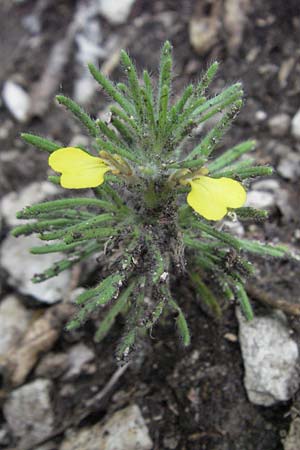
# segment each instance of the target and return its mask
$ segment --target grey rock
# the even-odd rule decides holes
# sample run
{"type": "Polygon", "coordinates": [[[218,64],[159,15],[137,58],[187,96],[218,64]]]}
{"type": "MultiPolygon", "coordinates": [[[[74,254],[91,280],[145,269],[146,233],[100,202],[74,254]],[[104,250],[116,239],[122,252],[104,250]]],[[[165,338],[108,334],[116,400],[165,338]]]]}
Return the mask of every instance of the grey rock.
{"type": "Polygon", "coordinates": [[[40,273],[48,268],[60,258],[56,254],[38,255],[34,255],[29,252],[31,247],[41,245],[41,241],[35,236],[22,237],[18,239],[12,236],[7,236],[3,242],[0,254],[0,262],[2,266],[9,274],[8,282],[23,294],[32,296],[42,302],[51,304],[61,300],[69,285],[70,279],[70,271],[64,271],[57,276],[41,283],[36,284],[32,283],[31,279],[36,273],[40,273]]]}
{"type": "Polygon", "coordinates": [[[290,337],[289,331],[285,322],[285,316],[279,312],[271,316],[265,317],[256,317],[248,323],[238,309],[237,316],[239,324],[239,337],[245,369],[244,383],[246,388],[249,399],[254,404],[266,406],[270,406],[278,402],[289,400],[299,387],[299,374],[297,370],[297,366],[299,354],[297,345],[294,340],[290,337]]]}
{"type": "Polygon", "coordinates": [[[291,124],[291,119],[289,115],[285,113],[281,113],[271,117],[268,121],[268,125],[272,136],[277,137],[281,137],[285,136],[288,132],[291,124]]]}
{"type": "Polygon", "coordinates": [[[300,446],[300,417],[296,417],[291,423],[288,435],[284,441],[284,443],[283,441],[284,450],[299,450],[300,446]]]}
{"type": "Polygon", "coordinates": [[[300,154],[299,154],[295,152],[291,152],[285,157],[281,158],[281,159],[277,167],[277,170],[280,175],[284,178],[293,181],[298,179],[300,175],[300,154]]]}
{"type": "Polygon", "coordinates": [[[30,322],[31,316],[30,312],[26,309],[18,298],[13,295],[9,295],[3,299],[3,300],[0,304],[0,325],[1,323],[0,332],[0,357],[8,352],[11,348],[15,346],[25,333],[28,328],[30,322]]]}
{"type": "Polygon", "coordinates": [[[88,427],[84,428],[78,432],[75,432],[66,437],[59,450],[147,450],[151,450],[153,445],[139,407],[136,405],[132,405],[115,413],[104,425],[97,424],[92,427],[88,427]]]}
{"type": "Polygon", "coordinates": [[[224,227],[232,233],[230,234],[232,234],[239,237],[243,237],[245,234],[245,232],[243,224],[238,220],[234,220],[230,221],[231,220],[224,220],[223,223],[224,227]]]}
{"type": "Polygon", "coordinates": [[[8,429],[5,425],[0,428],[0,448],[8,445],[10,441],[10,434],[8,429]]]}
{"type": "Polygon", "coordinates": [[[3,197],[0,203],[0,211],[3,217],[6,221],[8,225],[13,226],[20,225],[23,221],[16,219],[16,213],[25,207],[32,204],[40,202],[52,197],[60,192],[60,188],[57,186],[47,181],[43,182],[35,182],[30,184],[24,188],[19,192],[14,191],[7,194],[3,197]]]}
{"type": "Polygon", "coordinates": [[[279,180],[271,179],[263,179],[251,184],[251,188],[254,190],[263,191],[277,192],[280,188],[280,183],[277,181],[279,180]]]}
{"type": "Polygon", "coordinates": [[[68,353],[68,357],[69,369],[65,375],[63,379],[69,379],[77,376],[83,373],[86,373],[86,369],[88,369],[89,364],[94,360],[95,356],[92,350],[84,344],[80,343],[73,346],[68,353]]]}
{"type": "Polygon", "coordinates": [[[100,14],[106,18],[110,23],[115,25],[122,24],[126,22],[129,16],[135,0],[124,0],[120,1],[104,0],[98,0],[99,4],[99,10],[100,14]]]}
{"type": "Polygon", "coordinates": [[[65,353],[58,353],[50,352],[44,356],[36,368],[35,373],[38,377],[45,377],[54,379],[60,377],[67,370],[69,366],[68,355],[65,353]]]}
{"type": "Polygon", "coordinates": [[[300,140],[300,108],[297,113],[295,115],[292,120],[292,127],[291,132],[292,130],[292,135],[295,139],[300,140]]]}
{"type": "Polygon", "coordinates": [[[8,109],[15,119],[20,122],[25,122],[28,120],[30,112],[31,102],[30,98],[27,92],[20,86],[13,81],[7,80],[4,84],[2,93],[2,97],[5,104],[8,109]]]}
{"type": "Polygon", "coordinates": [[[247,200],[245,206],[261,209],[274,207],[275,203],[275,197],[274,193],[262,190],[250,190],[247,194],[247,200]]]}
{"type": "Polygon", "coordinates": [[[53,386],[51,381],[42,379],[37,379],[33,382],[25,385],[11,392],[11,393],[3,408],[4,415],[13,433],[16,437],[21,439],[19,448],[32,445],[48,437],[54,431],[54,414],[51,403],[51,393],[53,386]]]}

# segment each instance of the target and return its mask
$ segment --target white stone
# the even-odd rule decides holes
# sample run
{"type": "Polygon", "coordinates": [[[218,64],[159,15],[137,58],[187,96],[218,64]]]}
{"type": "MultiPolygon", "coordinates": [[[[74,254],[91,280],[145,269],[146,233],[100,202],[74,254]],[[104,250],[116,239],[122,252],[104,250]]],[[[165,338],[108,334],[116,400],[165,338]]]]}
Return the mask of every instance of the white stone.
{"type": "Polygon", "coordinates": [[[16,119],[20,122],[26,122],[29,117],[31,102],[30,98],[27,92],[19,85],[12,81],[9,80],[4,83],[2,94],[3,100],[6,106],[15,119],[16,119]]]}
{"type": "Polygon", "coordinates": [[[237,316],[239,323],[239,338],[245,370],[244,384],[250,401],[256,405],[270,406],[281,401],[286,401],[290,399],[299,387],[299,377],[297,366],[299,354],[297,345],[291,337],[285,322],[285,315],[279,313],[266,317],[256,317],[251,321],[247,322],[239,310],[237,310],[237,316]]]}
{"type": "Polygon", "coordinates": [[[245,206],[250,207],[256,208],[260,209],[269,208],[275,205],[275,198],[273,193],[265,191],[255,190],[250,190],[247,194],[247,200],[245,206]]]}
{"type": "Polygon", "coordinates": [[[300,108],[294,117],[293,116],[292,123],[292,134],[295,139],[300,140],[300,108]]]}
{"type": "Polygon", "coordinates": [[[35,182],[30,184],[18,192],[13,191],[5,195],[0,202],[0,212],[2,216],[5,220],[9,226],[14,226],[19,225],[22,223],[27,223],[27,221],[20,220],[16,218],[16,213],[21,210],[25,207],[32,204],[37,203],[44,201],[48,198],[52,197],[60,192],[60,188],[57,186],[47,181],[42,182],[35,182]]]}
{"type": "Polygon", "coordinates": [[[13,295],[9,295],[4,298],[0,304],[0,325],[1,323],[0,332],[0,357],[8,352],[12,347],[16,345],[25,333],[28,328],[30,321],[31,316],[30,311],[26,309],[18,298],[13,295]]]}
{"type": "Polygon", "coordinates": [[[138,406],[132,405],[115,413],[104,425],[97,424],[92,427],[87,427],[73,433],[66,437],[59,450],[146,450],[150,450],[154,447],[149,434],[144,419],[138,406]]]}
{"type": "Polygon", "coordinates": [[[290,127],[291,121],[290,117],[288,114],[284,113],[280,113],[272,117],[268,120],[268,125],[272,136],[277,137],[281,137],[285,136],[288,132],[290,127]]]}
{"type": "Polygon", "coordinates": [[[31,280],[34,274],[43,272],[60,259],[58,255],[53,253],[45,255],[34,255],[30,253],[30,248],[34,246],[39,246],[43,244],[37,237],[31,236],[17,238],[9,236],[3,241],[0,256],[0,261],[2,266],[8,273],[9,277],[8,282],[20,292],[34,297],[42,302],[51,304],[61,300],[69,285],[70,279],[70,271],[64,271],[57,276],[41,283],[34,284],[31,280]]]}
{"type": "Polygon", "coordinates": [[[261,110],[260,110],[255,113],[255,118],[257,122],[262,122],[266,120],[267,118],[267,113],[265,111],[261,110]]]}
{"type": "Polygon", "coordinates": [[[121,24],[126,22],[130,14],[133,5],[136,0],[124,0],[120,1],[110,0],[98,0],[99,4],[99,12],[111,23],[115,25],[121,24]]]}
{"type": "Polygon", "coordinates": [[[20,448],[31,446],[44,439],[52,433],[54,429],[54,415],[51,403],[51,391],[53,387],[51,381],[42,379],[36,379],[35,381],[27,384],[11,392],[11,393],[3,408],[4,415],[9,425],[15,436],[21,438],[20,448]]]}

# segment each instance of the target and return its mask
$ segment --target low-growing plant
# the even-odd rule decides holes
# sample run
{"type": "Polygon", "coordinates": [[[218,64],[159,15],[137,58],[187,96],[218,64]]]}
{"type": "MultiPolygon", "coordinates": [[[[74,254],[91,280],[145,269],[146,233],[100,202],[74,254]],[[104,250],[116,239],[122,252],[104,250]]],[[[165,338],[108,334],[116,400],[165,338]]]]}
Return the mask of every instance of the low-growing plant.
{"type": "Polygon", "coordinates": [[[213,159],[212,154],[241,109],[243,102],[243,89],[240,83],[234,84],[213,97],[207,96],[206,92],[218,69],[217,61],[211,65],[196,85],[189,84],[175,102],[171,102],[172,61],[171,46],[167,40],[162,49],[158,85],[155,89],[148,71],[144,70],[141,83],[133,62],[125,51],[121,51],[121,60],[128,82],[114,84],[93,66],[89,66],[90,72],[106,94],[113,100],[108,120],[93,119],[74,101],[62,95],[57,96],[58,102],[69,110],[86,128],[94,140],[93,148],[65,147],[33,134],[22,134],[25,141],[50,154],[49,165],[59,174],[48,178],[66,189],[91,189],[91,195],[45,202],[24,208],[16,217],[31,220],[28,224],[18,226],[13,231],[14,236],[36,233],[45,244],[31,249],[32,254],[58,253],[63,255],[54,265],[41,274],[34,275],[33,282],[39,283],[52,277],[93,255],[101,256],[104,273],[109,273],[95,286],[87,289],[77,297],[78,313],[67,325],[68,330],[76,329],[99,308],[105,308],[95,339],[100,342],[108,333],[118,314],[122,313],[126,318],[125,330],[117,350],[117,359],[127,359],[139,336],[151,331],[166,312],[173,312],[184,347],[190,344],[189,328],[184,313],[188,314],[187,306],[179,305],[172,289],[175,279],[183,275],[191,281],[199,297],[217,316],[221,315],[222,307],[219,299],[238,300],[248,320],[254,316],[245,288],[245,279],[255,271],[246,256],[251,253],[272,257],[282,257],[287,254],[286,248],[235,237],[221,230],[217,222],[228,214],[231,218],[264,220],[268,212],[245,207],[247,179],[272,174],[272,168],[256,165],[252,158],[244,158],[245,154],[255,148],[255,142],[251,140],[240,143],[213,159]],[[212,118],[217,119],[209,131],[195,144],[201,126],[212,118]]]}

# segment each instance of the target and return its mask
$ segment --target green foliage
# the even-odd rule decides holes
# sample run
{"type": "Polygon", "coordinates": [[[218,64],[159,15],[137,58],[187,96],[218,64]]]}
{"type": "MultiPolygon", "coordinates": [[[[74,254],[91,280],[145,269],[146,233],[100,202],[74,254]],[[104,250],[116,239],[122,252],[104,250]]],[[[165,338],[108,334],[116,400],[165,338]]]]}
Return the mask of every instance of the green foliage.
{"type": "MultiPolygon", "coordinates": [[[[222,309],[219,298],[238,301],[248,320],[254,316],[244,285],[245,279],[256,271],[247,258],[251,254],[279,258],[289,256],[287,249],[235,237],[216,228],[214,224],[203,219],[184,203],[183,195],[191,189],[180,185],[180,177],[187,173],[193,174],[205,166],[212,178],[229,177],[242,181],[258,176],[272,174],[272,168],[256,166],[253,159],[239,159],[255,148],[255,141],[245,141],[222,153],[213,160],[211,156],[242,107],[243,91],[240,83],[236,83],[213,97],[208,97],[206,92],[218,69],[218,62],[213,63],[196,85],[188,84],[182,95],[171,105],[172,83],[172,46],[167,40],[162,49],[158,85],[156,90],[149,74],[145,69],[141,82],[132,59],[125,51],[121,51],[121,60],[128,82],[115,84],[98,71],[93,65],[89,66],[90,72],[102,89],[113,101],[110,123],[94,119],[72,100],[61,95],[56,99],[83,124],[94,140],[95,149],[107,152],[107,158],[122,158],[130,169],[130,175],[106,174],[104,184],[90,191],[94,196],[60,199],[25,207],[16,217],[31,220],[13,229],[13,236],[36,234],[48,244],[31,248],[33,254],[57,253],[61,256],[55,264],[43,273],[34,276],[33,282],[40,282],[50,278],[91,256],[101,258],[104,273],[109,273],[96,287],[88,288],[76,300],[80,310],[67,326],[69,330],[77,328],[97,312],[101,312],[96,338],[99,342],[107,336],[117,316],[122,313],[126,319],[123,336],[117,350],[117,359],[126,360],[145,332],[152,332],[158,322],[173,316],[183,346],[189,345],[191,337],[183,311],[188,315],[188,308],[172,292],[172,284],[176,277],[186,274],[194,287],[198,300],[204,303],[216,317],[221,317],[222,309]],[[207,134],[187,152],[184,144],[188,141],[194,142],[193,130],[216,115],[220,118],[207,134]]],[[[43,151],[50,153],[60,148],[59,144],[32,134],[22,134],[23,140],[43,151]]],[[[230,213],[242,220],[262,221],[267,217],[267,212],[241,206],[230,213]]],[[[49,180],[59,185],[60,176],[50,176],[49,180]]]]}

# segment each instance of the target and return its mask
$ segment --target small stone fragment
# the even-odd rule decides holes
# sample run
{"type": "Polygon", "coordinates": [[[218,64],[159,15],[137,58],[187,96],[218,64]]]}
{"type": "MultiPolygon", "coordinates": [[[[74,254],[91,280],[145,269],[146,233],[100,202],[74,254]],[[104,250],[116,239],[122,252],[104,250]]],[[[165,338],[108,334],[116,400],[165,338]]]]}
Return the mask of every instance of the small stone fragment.
{"type": "Polygon", "coordinates": [[[73,346],[70,350],[68,354],[68,361],[69,369],[65,375],[63,379],[69,379],[77,376],[84,373],[89,363],[90,363],[94,360],[95,356],[91,349],[84,344],[80,343],[73,346]]]}
{"type": "Polygon", "coordinates": [[[270,208],[275,205],[275,197],[273,193],[261,190],[250,190],[247,194],[247,198],[246,205],[244,206],[260,209],[270,208]]]}
{"type": "Polygon", "coordinates": [[[300,108],[297,113],[295,115],[292,120],[292,134],[295,139],[300,140],[300,108]]]}
{"type": "Polygon", "coordinates": [[[297,366],[299,354],[297,345],[291,337],[285,322],[285,316],[281,313],[274,314],[273,316],[260,317],[256,317],[251,321],[247,322],[239,310],[237,310],[237,316],[239,324],[239,337],[245,369],[245,374],[244,381],[248,396],[251,402],[258,405],[269,406],[281,401],[285,401],[289,400],[299,387],[299,375],[297,370],[297,366]]]}
{"type": "Polygon", "coordinates": [[[14,191],[9,193],[4,196],[0,202],[0,211],[3,217],[6,221],[9,226],[15,226],[19,225],[24,222],[27,223],[27,221],[23,221],[16,218],[16,213],[21,210],[28,205],[30,205],[44,201],[48,198],[52,197],[60,192],[60,188],[57,186],[47,181],[42,182],[35,182],[30,184],[24,188],[19,192],[14,191]]]}
{"type": "Polygon", "coordinates": [[[44,356],[35,370],[35,374],[39,377],[47,377],[53,379],[58,378],[69,368],[68,355],[65,353],[56,353],[50,352],[44,356]]]}
{"type": "Polygon", "coordinates": [[[268,125],[272,136],[277,137],[281,137],[285,136],[288,132],[290,127],[291,121],[289,114],[281,113],[271,117],[268,121],[268,125]]]}
{"type": "Polygon", "coordinates": [[[42,302],[52,304],[62,299],[63,295],[66,291],[69,285],[70,277],[70,271],[65,271],[54,277],[41,283],[33,284],[31,279],[35,274],[40,273],[47,269],[58,260],[57,254],[37,255],[30,254],[30,248],[36,246],[42,245],[41,241],[35,236],[27,236],[18,239],[10,235],[3,241],[0,256],[1,266],[8,272],[9,276],[8,282],[23,294],[32,296],[42,302]]]}
{"type": "Polygon", "coordinates": [[[42,379],[37,379],[33,382],[25,385],[11,392],[11,393],[3,408],[4,415],[14,435],[21,440],[19,444],[19,448],[32,445],[44,439],[52,433],[54,428],[54,414],[51,402],[51,393],[53,386],[51,381],[42,379]]]}
{"type": "Polygon", "coordinates": [[[30,312],[26,309],[18,298],[13,295],[8,295],[10,296],[5,297],[0,304],[0,357],[9,351],[13,346],[17,344],[28,328],[30,321],[31,316],[30,312]]]}
{"type": "Polygon", "coordinates": [[[284,449],[285,450],[299,450],[300,436],[300,417],[296,417],[291,423],[288,435],[284,441],[283,443],[284,449]]]}
{"type": "Polygon", "coordinates": [[[46,313],[33,322],[24,336],[21,343],[15,347],[3,357],[2,365],[5,367],[5,375],[11,386],[18,386],[25,382],[28,375],[36,364],[40,356],[51,350],[59,337],[62,328],[74,312],[74,306],[66,303],[61,303],[47,309],[46,313]]]}
{"type": "Polygon", "coordinates": [[[247,15],[250,10],[251,1],[247,0],[225,0],[224,9],[224,23],[226,31],[228,35],[227,44],[230,51],[234,52],[238,50],[242,42],[243,34],[245,25],[247,21],[247,15]]]}
{"type": "Polygon", "coordinates": [[[277,167],[278,172],[283,178],[294,181],[298,179],[300,175],[300,154],[299,154],[295,152],[289,152],[287,156],[282,158],[281,159],[277,167]]]}
{"type": "Polygon", "coordinates": [[[75,432],[66,437],[59,450],[148,450],[153,449],[153,444],[149,436],[148,430],[145,423],[138,405],[132,405],[115,413],[104,425],[97,424],[92,427],[83,428],[79,432],[75,432]]]}
{"type": "Polygon", "coordinates": [[[99,4],[99,10],[100,14],[106,18],[108,22],[114,25],[118,25],[122,24],[126,22],[129,16],[135,0],[124,0],[120,1],[104,0],[98,0],[99,4]]]}
{"type": "Polygon", "coordinates": [[[196,51],[199,55],[203,55],[209,51],[218,41],[219,34],[218,33],[221,25],[219,17],[204,17],[200,18],[196,17],[193,17],[190,22],[189,29],[190,41],[192,45],[196,51]]]}
{"type": "Polygon", "coordinates": [[[26,91],[19,85],[12,81],[8,80],[4,84],[2,95],[5,104],[8,109],[15,119],[16,119],[20,122],[26,122],[29,117],[30,108],[31,104],[30,97],[26,91]]]}

